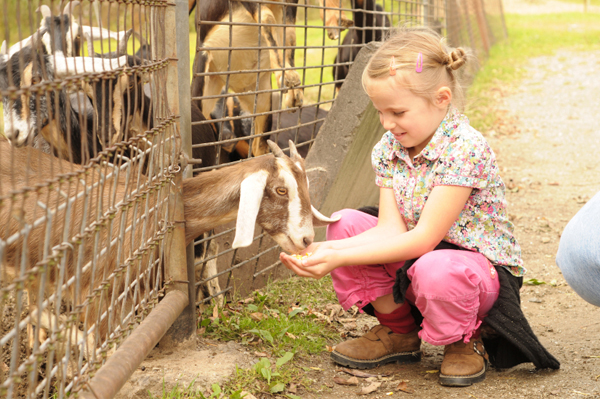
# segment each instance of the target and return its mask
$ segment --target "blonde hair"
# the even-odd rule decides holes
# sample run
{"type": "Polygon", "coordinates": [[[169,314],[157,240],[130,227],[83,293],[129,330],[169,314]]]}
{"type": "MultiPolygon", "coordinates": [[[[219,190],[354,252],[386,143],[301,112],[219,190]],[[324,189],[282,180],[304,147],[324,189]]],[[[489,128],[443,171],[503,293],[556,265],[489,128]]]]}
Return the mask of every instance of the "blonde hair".
{"type": "Polygon", "coordinates": [[[362,79],[363,89],[367,79],[375,79],[397,74],[396,79],[400,80],[405,88],[418,96],[433,102],[435,93],[441,86],[448,86],[453,93],[453,104],[462,104],[464,100],[464,93],[458,77],[455,71],[466,63],[469,56],[463,48],[452,48],[446,45],[445,39],[429,28],[399,28],[391,33],[389,37],[372,56],[363,72],[362,79]],[[422,72],[416,72],[417,64],[422,65],[422,72]]]}

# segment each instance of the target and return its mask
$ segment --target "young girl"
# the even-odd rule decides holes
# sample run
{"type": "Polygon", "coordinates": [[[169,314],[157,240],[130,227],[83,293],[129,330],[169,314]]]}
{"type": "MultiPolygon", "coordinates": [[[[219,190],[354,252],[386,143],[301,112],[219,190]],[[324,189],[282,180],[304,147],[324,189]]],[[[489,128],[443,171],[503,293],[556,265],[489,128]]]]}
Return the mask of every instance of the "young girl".
{"type": "MultiPolygon", "coordinates": [[[[519,247],[507,216],[504,185],[499,175],[494,154],[484,138],[453,105],[461,90],[455,71],[466,63],[467,55],[461,48],[450,49],[435,32],[425,29],[403,29],[386,41],[373,55],[363,74],[363,87],[379,114],[381,123],[387,131],[372,151],[372,162],[380,192],[379,217],[355,210],[341,210],[341,221],[327,227],[327,241],[310,245],[305,252],[313,255],[301,260],[282,253],[279,259],[299,276],[318,278],[330,273],[337,296],[344,310],[354,305],[376,316],[380,323],[363,337],[338,344],[330,357],[342,365],[364,369],[390,362],[419,361],[421,340],[434,345],[446,345],[439,380],[443,385],[466,386],[484,379],[488,357],[480,335],[480,326],[498,299],[502,280],[511,277],[520,284],[524,272],[519,247]],[[423,323],[416,322],[410,307],[417,307],[423,323]],[[447,249],[434,250],[443,239],[447,249]]],[[[492,325],[502,330],[506,317],[518,313],[517,322],[521,335],[507,332],[508,346],[493,344],[500,367],[532,360],[538,367],[558,368],[558,362],[540,345],[518,307],[518,285],[508,282],[513,289],[494,319],[492,325]],[[516,356],[505,355],[506,347],[517,350],[516,356]]]]}

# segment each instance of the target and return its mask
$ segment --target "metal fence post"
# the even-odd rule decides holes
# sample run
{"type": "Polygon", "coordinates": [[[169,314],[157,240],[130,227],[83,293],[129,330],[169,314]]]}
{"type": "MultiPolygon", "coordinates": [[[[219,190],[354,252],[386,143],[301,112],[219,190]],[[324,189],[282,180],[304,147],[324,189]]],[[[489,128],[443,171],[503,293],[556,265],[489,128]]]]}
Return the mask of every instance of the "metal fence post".
{"type": "MultiPolygon", "coordinates": [[[[182,148],[185,154],[191,159],[191,111],[189,41],[188,5],[187,0],[176,0],[173,8],[169,6],[165,18],[165,25],[166,29],[165,42],[166,57],[172,60],[169,67],[167,87],[169,109],[172,114],[180,115],[179,126],[182,142],[182,148]]],[[[196,328],[196,317],[194,295],[193,246],[191,260],[188,255],[190,250],[185,248],[185,223],[177,223],[173,233],[172,239],[165,265],[165,281],[173,280],[173,284],[168,290],[178,290],[187,292],[189,300],[188,305],[176,320],[160,342],[161,347],[167,347],[179,344],[194,337],[196,328]]],[[[184,220],[182,197],[182,178],[176,180],[176,187],[172,187],[173,203],[175,215],[175,220],[179,222],[184,220]]],[[[185,168],[182,172],[183,179],[191,176],[191,166],[185,168]]]]}

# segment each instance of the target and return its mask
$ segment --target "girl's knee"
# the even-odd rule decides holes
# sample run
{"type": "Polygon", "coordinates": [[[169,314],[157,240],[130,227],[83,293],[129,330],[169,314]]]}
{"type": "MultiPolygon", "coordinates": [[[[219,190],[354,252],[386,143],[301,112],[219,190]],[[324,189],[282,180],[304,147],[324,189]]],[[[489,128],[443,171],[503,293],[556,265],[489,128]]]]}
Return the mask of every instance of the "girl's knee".
{"type": "Polygon", "coordinates": [[[375,226],[377,222],[377,218],[355,209],[343,209],[333,213],[332,218],[338,215],[342,216],[340,220],[327,226],[326,233],[326,240],[337,240],[355,236],[356,235],[375,226]]]}
{"type": "Polygon", "coordinates": [[[456,297],[466,295],[473,295],[477,291],[481,278],[478,274],[471,270],[461,261],[459,251],[447,250],[432,251],[420,257],[409,270],[408,275],[414,288],[415,292],[419,294],[440,297],[456,297]]]}

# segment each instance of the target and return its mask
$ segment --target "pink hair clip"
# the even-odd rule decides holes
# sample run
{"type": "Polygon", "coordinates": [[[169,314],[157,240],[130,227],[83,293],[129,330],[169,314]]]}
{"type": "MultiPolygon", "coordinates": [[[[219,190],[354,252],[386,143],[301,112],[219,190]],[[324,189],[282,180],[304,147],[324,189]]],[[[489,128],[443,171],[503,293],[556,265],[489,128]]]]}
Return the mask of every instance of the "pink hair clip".
{"type": "Polygon", "coordinates": [[[421,73],[423,69],[423,62],[422,53],[419,52],[418,54],[416,66],[415,70],[417,73],[421,73]]]}
{"type": "Polygon", "coordinates": [[[391,58],[389,69],[390,67],[390,72],[389,70],[390,76],[395,76],[397,72],[396,67],[395,61],[395,57],[393,55],[391,58]]]}

